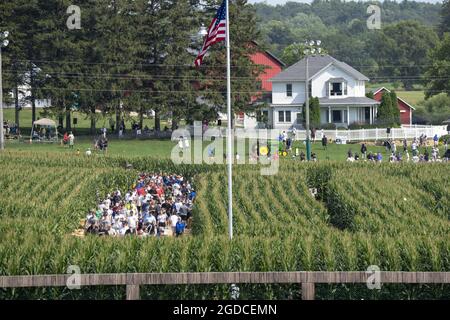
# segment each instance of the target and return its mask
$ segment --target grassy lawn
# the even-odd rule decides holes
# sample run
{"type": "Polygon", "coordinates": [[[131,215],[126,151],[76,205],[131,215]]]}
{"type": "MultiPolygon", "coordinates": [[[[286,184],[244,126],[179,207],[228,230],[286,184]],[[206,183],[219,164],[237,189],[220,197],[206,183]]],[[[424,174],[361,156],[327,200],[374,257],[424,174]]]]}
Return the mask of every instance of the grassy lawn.
{"type": "MultiPolygon", "coordinates": [[[[127,140],[109,139],[108,156],[146,157],[170,158],[172,150],[177,144],[169,140],[127,140]]],[[[70,153],[76,155],[79,149],[82,156],[86,150],[93,147],[93,140],[86,137],[77,138],[73,151],[66,146],[62,146],[58,144],[38,143],[29,144],[28,142],[8,141],[6,145],[6,150],[59,153],[70,153]]],[[[343,145],[329,144],[327,150],[324,150],[320,142],[312,143],[312,152],[316,153],[318,161],[327,160],[345,161],[347,157],[347,153],[349,149],[360,154],[360,143],[343,145]]],[[[303,142],[297,141],[294,144],[292,153],[287,156],[280,158],[284,161],[298,161],[298,158],[291,157],[295,152],[295,148],[299,148],[299,151],[306,153],[306,147],[303,142]]],[[[388,159],[389,155],[385,148],[381,146],[368,146],[368,152],[382,152],[384,161],[388,159]]],[[[208,145],[212,142],[203,142],[202,150],[207,150],[208,145]]],[[[100,152],[98,156],[104,156],[100,152]]],[[[400,151],[402,147],[396,148],[400,151]]],[[[190,147],[194,147],[193,142],[190,147]]],[[[224,144],[224,153],[225,151],[225,142],[224,144]]],[[[246,148],[248,153],[248,144],[246,148]]]]}
{"type": "Polygon", "coordinates": [[[425,97],[424,91],[397,91],[397,96],[403,99],[410,104],[415,107],[416,106],[422,102],[424,101],[425,97]]]}
{"type": "Polygon", "coordinates": [[[414,86],[415,91],[405,91],[403,86],[404,85],[400,84],[397,89],[391,82],[384,83],[367,83],[366,86],[367,92],[375,90],[382,87],[388,88],[390,90],[396,90],[397,96],[403,99],[407,102],[414,106],[416,106],[421,103],[425,99],[425,95],[422,87],[418,86],[414,86]]]}

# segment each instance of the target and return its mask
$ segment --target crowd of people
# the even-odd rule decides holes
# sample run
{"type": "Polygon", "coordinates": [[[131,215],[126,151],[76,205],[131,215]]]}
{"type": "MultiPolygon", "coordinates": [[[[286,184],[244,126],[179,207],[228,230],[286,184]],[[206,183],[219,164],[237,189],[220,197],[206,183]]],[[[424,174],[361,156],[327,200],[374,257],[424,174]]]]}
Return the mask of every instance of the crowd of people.
{"type": "MultiPolygon", "coordinates": [[[[425,135],[421,135],[418,139],[414,137],[409,147],[407,139],[402,140],[403,153],[399,150],[396,143],[391,138],[383,143],[386,148],[386,151],[390,154],[388,161],[391,162],[411,162],[415,163],[422,162],[446,162],[450,161],[450,149],[448,149],[448,139],[444,139],[443,143],[444,145],[444,151],[441,155],[439,148],[439,140],[437,135],[434,136],[432,140],[433,141],[432,146],[429,146],[425,135]],[[420,147],[424,148],[422,154],[420,151],[420,147]]],[[[362,160],[377,162],[383,162],[383,157],[381,152],[374,153],[368,152],[366,144],[364,143],[360,147],[361,157],[358,153],[354,153],[350,148],[347,153],[347,161],[352,162],[362,160]]]]}
{"type": "Polygon", "coordinates": [[[7,121],[4,121],[3,124],[3,131],[6,137],[20,135],[20,130],[16,123],[12,123],[7,121]]]}
{"type": "Polygon", "coordinates": [[[134,235],[142,237],[151,236],[182,236],[191,220],[193,205],[196,196],[196,192],[189,182],[180,175],[169,174],[152,174],[142,173],[134,186],[123,195],[119,190],[107,195],[105,199],[99,202],[97,208],[90,211],[86,217],[84,229],[86,233],[107,236],[119,236],[134,235]]]}

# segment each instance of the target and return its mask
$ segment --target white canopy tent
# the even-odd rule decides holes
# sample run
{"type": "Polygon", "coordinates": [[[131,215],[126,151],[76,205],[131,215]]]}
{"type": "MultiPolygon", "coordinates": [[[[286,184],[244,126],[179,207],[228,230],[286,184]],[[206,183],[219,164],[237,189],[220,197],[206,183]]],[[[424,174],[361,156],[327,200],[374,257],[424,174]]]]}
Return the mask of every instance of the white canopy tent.
{"type": "Polygon", "coordinates": [[[47,118],[36,120],[33,124],[30,137],[30,142],[32,142],[34,137],[38,137],[39,141],[57,141],[58,139],[58,133],[57,129],[56,122],[52,120],[47,118]],[[36,126],[45,127],[47,127],[47,130],[49,130],[48,135],[48,137],[44,136],[44,137],[39,136],[39,134],[35,135],[35,128],[36,126]],[[55,133],[52,137],[50,134],[50,130],[53,126],[55,129],[55,133]]]}

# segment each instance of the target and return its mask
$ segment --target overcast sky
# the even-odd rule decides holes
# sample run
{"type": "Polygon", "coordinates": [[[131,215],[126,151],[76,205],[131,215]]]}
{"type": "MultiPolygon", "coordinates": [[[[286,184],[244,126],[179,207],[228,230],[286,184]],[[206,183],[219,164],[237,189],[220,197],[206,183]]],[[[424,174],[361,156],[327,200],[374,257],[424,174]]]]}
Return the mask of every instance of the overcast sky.
{"type": "MultiPolygon", "coordinates": [[[[312,1],[310,0],[249,0],[250,3],[254,3],[265,2],[268,4],[274,5],[279,4],[283,4],[289,1],[295,2],[299,2],[308,3],[312,1]]],[[[417,0],[415,1],[422,2],[429,2],[433,3],[442,2],[441,0],[417,0]]]]}

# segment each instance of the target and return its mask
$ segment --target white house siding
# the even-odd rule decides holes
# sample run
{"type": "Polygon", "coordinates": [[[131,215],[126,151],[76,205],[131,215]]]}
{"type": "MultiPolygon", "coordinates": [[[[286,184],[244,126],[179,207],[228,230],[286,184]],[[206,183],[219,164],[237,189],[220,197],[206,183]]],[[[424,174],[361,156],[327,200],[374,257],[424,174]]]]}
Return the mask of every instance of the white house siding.
{"type": "Polygon", "coordinates": [[[278,129],[290,129],[294,127],[298,128],[302,126],[301,125],[298,121],[298,117],[301,117],[301,109],[300,107],[278,106],[274,108],[272,108],[272,120],[273,128],[278,129]],[[281,122],[279,118],[279,111],[283,111],[285,115],[287,110],[291,112],[291,121],[287,121],[284,119],[285,121],[281,122]]]}
{"type": "Polygon", "coordinates": [[[244,116],[244,128],[247,129],[254,129],[258,127],[258,122],[255,114],[247,115],[246,113],[244,116]]]}
{"type": "Polygon", "coordinates": [[[349,124],[351,124],[358,121],[358,112],[359,108],[351,107],[349,109],[349,124]]]}
{"type": "Polygon", "coordinates": [[[287,97],[286,86],[289,83],[283,82],[274,82],[272,86],[272,101],[273,105],[280,104],[282,105],[287,104],[303,104],[305,100],[305,82],[291,82],[292,86],[292,97],[287,97]]]}
{"type": "Polygon", "coordinates": [[[320,120],[322,124],[328,123],[328,107],[326,108],[321,108],[320,111],[320,120]]]}
{"type": "Polygon", "coordinates": [[[347,82],[347,95],[345,96],[329,97],[337,99],[348,97],[365,97],[365,86],[364,81],[359,81],[355,79],[350,75],[343,71],[339,68],[333,65],[331,65],[325,69],[317,75],[312,79],[312,96],[321,98],[328,96],[328,89],[326,83],[332,78],[344,78],[347,82]]]}

